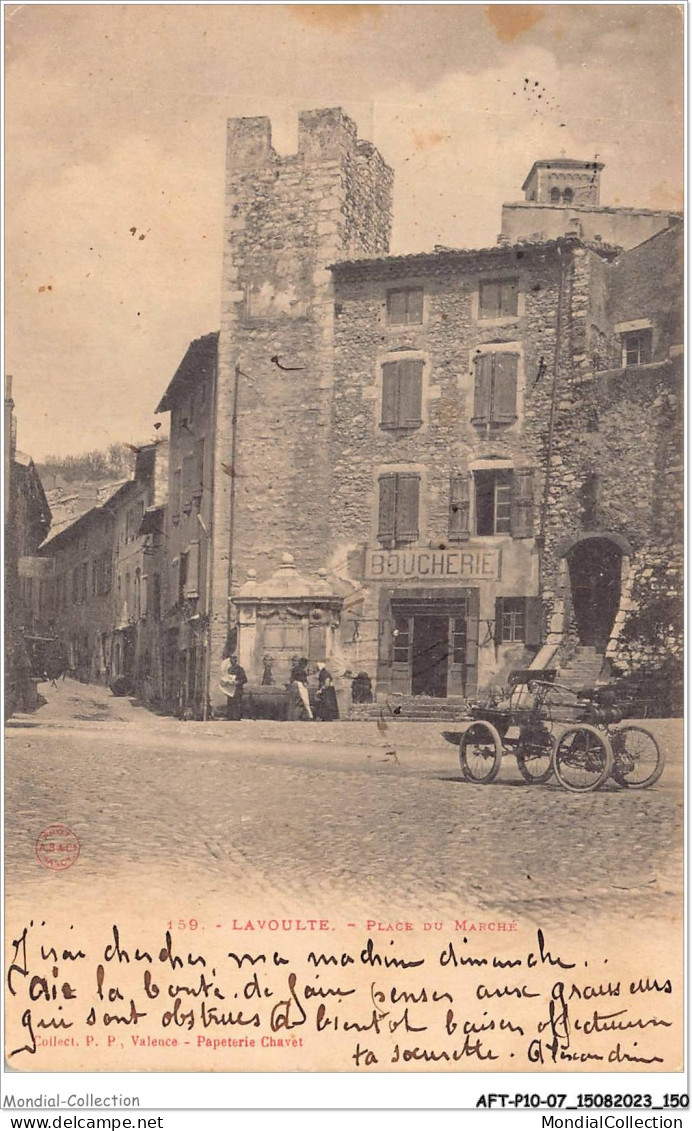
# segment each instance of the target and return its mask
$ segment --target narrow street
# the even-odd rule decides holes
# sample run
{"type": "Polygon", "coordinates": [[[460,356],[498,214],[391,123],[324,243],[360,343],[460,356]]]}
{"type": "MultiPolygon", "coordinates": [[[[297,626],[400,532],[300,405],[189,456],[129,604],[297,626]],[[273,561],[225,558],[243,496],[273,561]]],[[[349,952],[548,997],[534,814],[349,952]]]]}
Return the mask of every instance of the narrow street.
{"type": "Polygon", "coordinates": [[[330,904],[376,916],[414,913],[470,915],[576,923],[601,911],[651,917],[677,913],[682,890],[682,722],[650,721],[666,757],[666,770],[655,787],[641,791],[620,790],[611,785],[593,794],[573,795],[552,783],[532,787],[521,783],[513,757],[506,757],[497,782],[483,787],[461,781],[455,748],[442,739],[440,724],[392,722],[383,736],[374,723],[296,724],[245,721],[190,723],[155,716],[97,686],[67,682],[41,689],[49,700],[37,714],[10,719],[6,751],[6,851],[9,897],[35,889],[67,891],[88,886],[92,898],[136,874],[150,889],[201,892],[211,899],[264,901],[275,913],[330,904]],[[59,874],[39,867],[33,847],[40,830],[60,821],[78,836],[82,849],[75,866],[59,874]]]}

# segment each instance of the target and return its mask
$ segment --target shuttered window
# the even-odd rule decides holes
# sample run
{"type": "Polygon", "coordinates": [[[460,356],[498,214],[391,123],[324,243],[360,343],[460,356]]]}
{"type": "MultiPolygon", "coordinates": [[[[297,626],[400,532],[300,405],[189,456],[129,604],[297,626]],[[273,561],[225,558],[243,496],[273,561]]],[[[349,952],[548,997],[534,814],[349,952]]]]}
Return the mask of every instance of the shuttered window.
{"type": "Polygon", "coordinates": [[[495,643],[522,643],[536,648],[541,642],[542,605],[540,597],[501,597],[496,599],[495,614],[495,643]]]}
{"type": "Polygon", "coordinates": [[[465,474],[456,474],[451,477],[450,486],[449,541],[461,541],[469,538],[470,528],[469,524],[470,510],[469,485],[469,476],[465,474]]]}
{"type": "Polygon", "coordinates": [[[477,471],[473,473],[475,494],[475,534],[482,536],[511,533],[514,538],[529,538],[534,536],[534,471],[528,467],[513,471],[505,469],[477,471]]]}
{"type": "Polygon", "coordinates": [[[420,479],[418,475],[407,473],[382,475],[379,480],[379,506],[378,539],[383,542],[390,543],[414,542],[418,539],[419,495],[420,479]]]}
{"type": "Polygon", "coordinates": [[[474,472],[476,535],[483,536],[511,533],[511,509],[512,473],[508,470],[474,472]]]}
{"type": "Polygon", "coordinates": [[[387,297],[387,320],[389,325],[421,324],[423,320],[423,288],[402,288],[389,291],[387,297]]]}
{"type": "Polygon", "coordinates": [[[518,312],[518,278],[501,280],[481,281],[479,288],[479,318],[484,319],[490,319],[517,316],[518,312]]]}
{"type": "Polygon", "coordinates": [[[474,401],[472,423],[510,423],[516,419],[517,409],[518,354],[502,351],[494,353],[481,353],[476,358],[475,369],[474,401]]]}
{"type": "Polygon", "coordinates": [[[423,361],[419,360],[403,360],[394,362],[387,362],[382,367],[382,408],[381,427],[386,428],[416,428],[421,426],[423,361]]]}
{"type": "Polygon", "coordinates": [[[92,567],[92,595],[96,595],[101,596],[105,595],[110,591],[112,579],[112,562],[110,553],[106,551],[93,560],[92,567]]]}

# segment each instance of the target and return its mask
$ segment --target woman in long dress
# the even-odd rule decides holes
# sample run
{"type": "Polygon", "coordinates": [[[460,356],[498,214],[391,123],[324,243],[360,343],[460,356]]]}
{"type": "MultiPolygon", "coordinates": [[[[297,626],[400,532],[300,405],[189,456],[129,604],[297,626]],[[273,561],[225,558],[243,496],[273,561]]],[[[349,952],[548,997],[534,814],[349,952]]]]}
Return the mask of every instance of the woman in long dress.
{"type": "Polygon", "coordinates": [[[288,706],[287,717],[289,721],[299,721],[312,720],[313,714],[310,705],[307,683],[308,679],[308,659],[304,657],[298,660],[292,668],[288,693],[288,706]]]}
{"type": "Polygon", "coordinates": [[[315,717],[322,721],[332,721],[339,718],[339,711],[337,698],[332,676],[324,663],[317,662],[318,680],[317,701],[315,713],[315,717]]]}

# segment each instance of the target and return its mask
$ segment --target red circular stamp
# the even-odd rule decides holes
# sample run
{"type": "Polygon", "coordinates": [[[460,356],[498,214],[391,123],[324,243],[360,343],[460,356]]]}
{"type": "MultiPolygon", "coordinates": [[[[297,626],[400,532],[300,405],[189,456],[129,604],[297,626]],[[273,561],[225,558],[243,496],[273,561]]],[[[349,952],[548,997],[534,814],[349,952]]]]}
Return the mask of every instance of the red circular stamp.
{"type": "Polygon", "coordinates": [[[40,864],[51,870],[64,870],[75,864],[80,852],[80,843],[76,835],[67,827],[61,824],[53,824],[44,828],[37,838],[35,846],[36,855],[40,864]]]}

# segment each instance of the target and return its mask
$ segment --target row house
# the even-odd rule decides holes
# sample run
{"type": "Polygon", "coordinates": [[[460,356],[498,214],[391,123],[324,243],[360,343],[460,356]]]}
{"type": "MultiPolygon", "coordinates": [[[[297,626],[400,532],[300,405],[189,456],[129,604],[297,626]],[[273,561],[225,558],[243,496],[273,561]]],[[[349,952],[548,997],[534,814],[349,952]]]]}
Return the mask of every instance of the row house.
{"type": "MultiPolygon", "coordinates": [[[[575,210],[601,220],[600,164],[566,160],[536,163],[525,183],[528,207],[560,220],[555,227],[515,236],[507,221],[495,247],[478,250],[442,248],[410,257],[389,255],[392,172],[339,109],[301,113],[296,154],[276,154],[267,118],[229,120],[221,330],[193,342],[158,407],[171,413],[170,503],[166,519],[165,679],[168,707],[201,716],[224,705],[217,679],[221,658],[235,650],[252,681],[259,682],[267,657],[280,684],[287,678],[295,653],[326,661],[339,680],[367,669],[380,696],[468,697],[528,665],[568,667],[581,650],[580,674],[642,663],[641,615],[651,569],[672,602],[679,591],[680,501],[680,466],[681,230],[675,214],[608,209],[613,224],[586,231],[575,210]],[[672,538],[674,563],[661,575],[661,541],[672,538]]],[[[674,649],[675,625],[661,626],[659,656],[674,649]]]]}
{"type": "Polygon", "coordinates": [[[62,643],[70,672],[85,682],[94,681],[137,692],[146,701],[157,705],[163,696],[159,627],[163,603],[163,529],[167,483],[167,442],[145,445],[138,451],[134,476],[109,497],[51,537],[42,545],[41,554],[50,567],[49,592],[43,615],[46,629],[62,643]]]}
{"type": "Polygon", "coordinates": [[[166,601],[162,614],[163,698],[166,710],[181,716],[201,717],[207,713],[207,697],[211,595],[210,588],[210,541],[213,530],[212,500],[213,494],[213,464],[218,334],[212,333],[191,344],[158,406],[157,413],[170,412],[168,506],[165,513],[164,534],[165,557],[164,564],[166,601]]]}
{"type": "Polygon", "coordinates": [[[44,601],[47,594],[45,564],[38,555],[38,549],[51,527],[52,515],[39,474],[32,459],[17,449],[17,425],[12,394],[12,377],[8,374],[5,379],[4,415],[4,536],[5,614],[5,710],[10,715],[14,709],[33,709],[37,703],[35,688],[29,677],[37,645],[36,634],[40,632],[44,601]]]}

